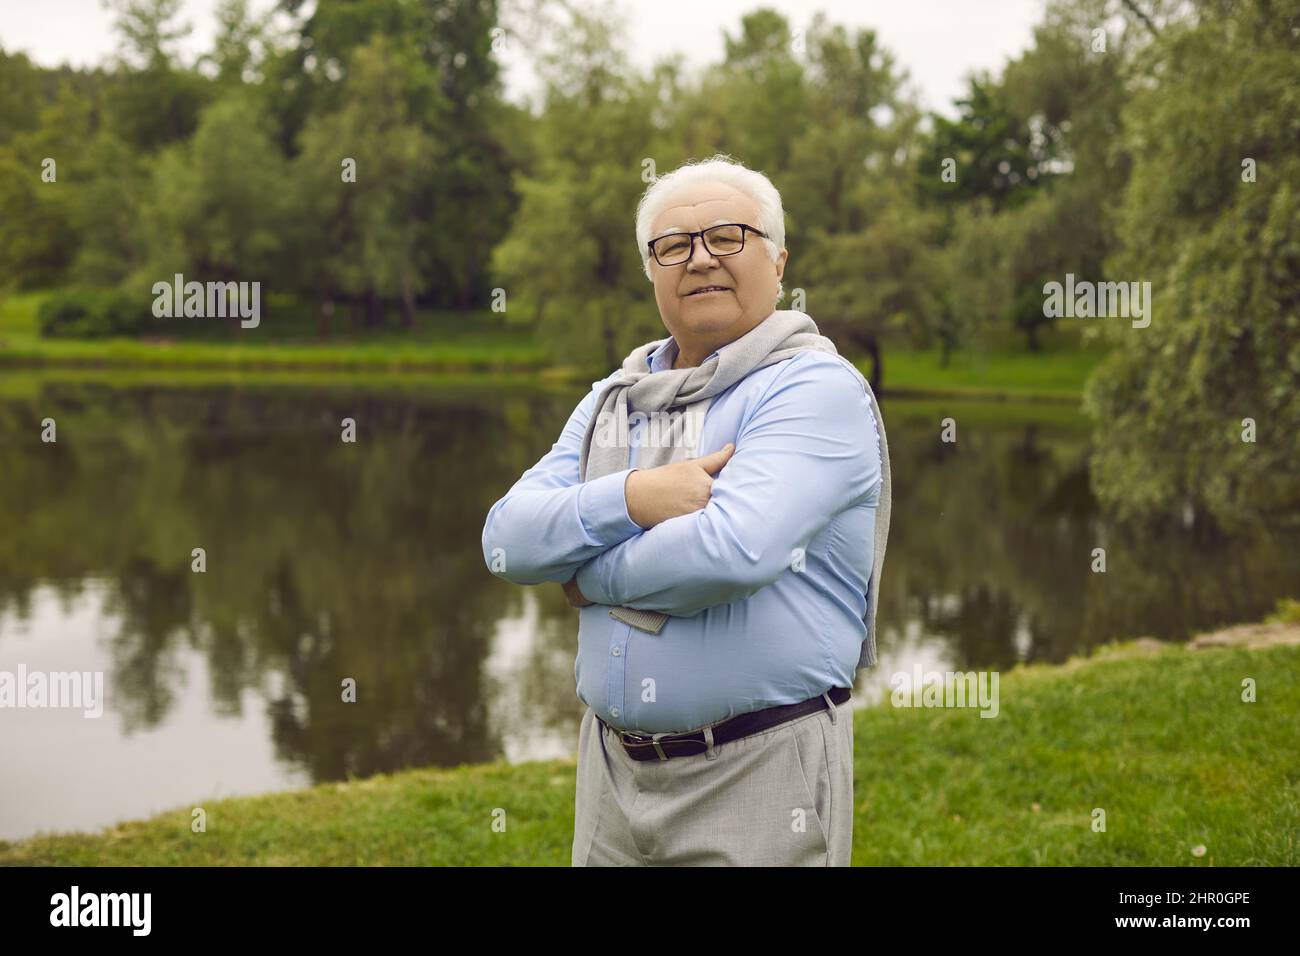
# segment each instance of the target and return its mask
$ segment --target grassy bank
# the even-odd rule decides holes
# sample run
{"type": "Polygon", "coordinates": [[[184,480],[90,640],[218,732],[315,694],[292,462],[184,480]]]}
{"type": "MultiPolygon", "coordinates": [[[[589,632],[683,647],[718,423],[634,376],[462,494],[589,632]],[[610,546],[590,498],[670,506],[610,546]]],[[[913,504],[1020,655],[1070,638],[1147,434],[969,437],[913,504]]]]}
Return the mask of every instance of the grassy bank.
{"type": "MultiPolygon", "coordinates": [[[[855,865],[1300,865],[1300,769],[1295,732],[1300,723],[1300,645],[1160,647],[1145,641],[1114,645],[1060,666],[1021,666],[1000,676],[1000,716],[985,720],[974,709],[895,709],[887,704],[855,712],[855,865]],[[1247,676],[1257,682],[1258,703],[1241,702],[1241,683],[1247,676]],[[1095,808],[1106,811],[1106,832],[1091,828],[1095,808]]],[[[409,771],[284,793],[206,802],[207,833],[190,833],[191,807],[88,834],[42,836],[18,843],[0,843],[0,864],[19,865],[568,865],[572,833],[575,764],[556,760],[510,766],[504,763],[409,771]],[[506,832],[493,830],[494,808],[506,811],[506,832]]],[[[1294,624],[1277,633],[1297,639],[1294,624]]]]}
{"type": "Polygon", "coordinates": [[[506,327],[500,315],[489,312],[460,313],[420,311],[414,330],[374,330],[354,339],[345,318],[337,319],[331,340],[317,341],[314,322],[298,306],[287,310],[282,321],[275,322],[275,339],[270,338],[271,321],[255,329],[225,332],[213,329],[206,338],[163,339],[151,338],[59,339],[40,336],[37,314],[46,293],[27,293],[0,299],[0,366],[75,369],[155,369],[181,372],[218,370],[247,373],[292,371],[372,374],[402,372],[478,373],[483,372],[535,372],[550,364],[545,351],[527,331],[506,327]]]}
{"type": "MultiPolygon", "coordinates": [[[[1078,402],[1085,382],[1106,353],[1105,348],[1064,342],[1048,346],[1038,353],[1028,353],[1015,344],[953,353],[945,367],[937,350],[916,351],[896,350],[886,353],[884,360],[884,393],[890,397],[946,397],[1078,402]]],[[[858,362],[865,375],[870,372],[869,362],[858,362]]]]}
{"type": "MultiPolygon", "coordinates": [[[[298,305],[280,310],[271,334],[272,322],[248,332],[209,332],[207,339],[157,339],[123,338],[87,340],[48,339],[39,334],[37,312],[47,293],[24,293],[0,299],[0,367],[86,372],[133,371],[187,375],[204,373],[248,376],[298,374],[382,377],[403,373],[534,375],[577,388],[604,376],[608,370],[552,366],[545,348],[526,330],[506,326],[499,315],[489,312],[463,313],[420,311],[413,330],[374,330],[354,339],[344,318],[336,320],[333,340],[316,341],[315,318],[298,305]]],[[[886,349],[884,391],[888,396],[1077,402],[1086,378],[1105,353],[1101,347],[1080,345],[1079,329],[1065,327],[1044,333],[1042,351],[1031,353],[1012,335],[993,336],[993,342],[953,354],[945,365],[938,350],[886,349]]],[[[862,359],[858,366],[869,374],[869,363],[862,359]]]]}

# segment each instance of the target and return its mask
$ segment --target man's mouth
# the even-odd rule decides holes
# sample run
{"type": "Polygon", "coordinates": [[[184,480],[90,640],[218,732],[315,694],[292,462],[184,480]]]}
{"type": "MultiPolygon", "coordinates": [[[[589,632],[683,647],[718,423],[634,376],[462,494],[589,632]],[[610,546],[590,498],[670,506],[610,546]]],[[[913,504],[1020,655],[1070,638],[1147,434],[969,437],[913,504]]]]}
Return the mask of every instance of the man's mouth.
{"type": "Polygon", "coordinates": [[[716,286],[707,286],[687,294],[688,297],[693,296],[728,291],[732,291],[726,287],[716,286]]]}

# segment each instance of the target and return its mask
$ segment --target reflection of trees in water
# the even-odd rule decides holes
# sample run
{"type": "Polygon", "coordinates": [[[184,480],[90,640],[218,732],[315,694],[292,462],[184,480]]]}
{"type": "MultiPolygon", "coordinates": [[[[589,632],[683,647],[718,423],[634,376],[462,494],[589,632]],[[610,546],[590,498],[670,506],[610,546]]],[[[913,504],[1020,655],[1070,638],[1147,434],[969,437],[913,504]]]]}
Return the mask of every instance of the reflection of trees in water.
{"type": "Polygon", "coordinates": [[[107,677],[112,683],[110,692],[123,721],[125,732],[148,729],[162,723],[184,690],[184,670],[179,660],[180,639],[187,638],[193,643],[194,606],[188,566],[159,567],[150,557],[133,553],[124,560],[108,583],[103,612],[118,619],[119,627],[109,646],[111,670],[107,677]]]}
{"type": "Polygon", "coordinates": [[[2,404],[0,524],[15,531],[0,539],[0,607],[25,615],[33,586],[52,580],[75,592],[86,577],[105,580],[107,606],[119,623],[111,643],[113,691],[131,730],[164,722],[184,688],[176,652],[189,645],[205,655],[217,710],[237,714],[243,690],[256,687],[267,700],[279,755],[307,766],[318,780],[419,765],[472,762],[495,757],[500,743],[489,738],[481,669],[501,606],[518,595],[486,573],[480,547],[483,517],[510,479],[495,459],[499,449],[519,449],[502,416],[486,404],[423,393],[413,399],[330,392],[106,391],[92,397],[50,389],[39,402],[2,404]],[[58,446],[27,442],[22,436],[47,413],[59,420],[58,446]],[[341,443],[339,421],[347,415],[358,420],[358,444],[341,443]],[[191,548],[206,548],[207,573],[190,572],[191,548]],[[343,677],[357,680],[358,703],[340,701],[343,677]]]}
{"type": "Polygon", "coordinates": [[[1204,531],[1135,529],[1116,523],[1099,512],[1088,483],[1089,432],[1034,424],[1009,426],[963,423],[957,443],[940,442],[939,415],[922,419],[901,415],[890,426],[891,461],[894,469],[894,509],[879,615],[886,632],[909,619],[950,644],[954,660],[973,666],[1006,666],[1018,659],[1060,661],[1078,650],[1116,638],[1148,634],[1174,641],[1228,621],[1259,619],[1300,579],[1300,548],[1267,538],[1225,539],[1204,531]],[[1091,573],[1092,549],[1105,547],[1107,573],[1091,573]],[[1017,648],[1016,629],[1024,630],[1027,648],[1017,648]]]}
{"type": "Polygon", "coordinates": [[[1294,532],[1276,532],[1247,539],[1225,537],[1211,530],[1144,532],[1139,529],[1115,527],[1113,544],[1108,550],[1108,574],[1090,576],[1086,629],[1119,636],[1149,635],[1175,641],[1223,625],[1259,619],[1272,610],[1278,597],[1295,594],[1300,580],[1300,544],[1294,532]]]}

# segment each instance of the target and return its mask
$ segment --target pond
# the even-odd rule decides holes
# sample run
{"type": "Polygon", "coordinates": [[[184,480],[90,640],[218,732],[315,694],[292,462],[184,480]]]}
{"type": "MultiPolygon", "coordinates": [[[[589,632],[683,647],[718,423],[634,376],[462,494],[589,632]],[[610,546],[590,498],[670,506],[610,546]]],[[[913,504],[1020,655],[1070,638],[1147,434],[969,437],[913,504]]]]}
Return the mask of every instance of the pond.
{"type": "MultiPolygon", "coordinates": [[[[577,618],[557,585],[523,588],[495,579],[483,563],[480,538],[487,510],[551,445],[582,391],[428,383],[410,387],[259,385],[127,386],[37,378],[0,396],[0,671],[103,673],[102,717],[67,708],[0,708],[0,838],[17,839],[42,831],[87,830],[225,796],[260,793],[417,766],[572,756],[582,707],[573,689],[577,618]],[[341,441],[343,418],[356,421],[356,443],[341,441]],[[56,442],[40,440],[46,418],[54,420],[56,442]],[[341,686],[355,680],[356,702],[344,701],[341,686]],[[204,571],[193,570],[195,548],[203,549],[204,571]]],[[[1216,540],[1195,529],[1156,536],[1132,534],[1100,513],[1088,489],[1089,423],[1068,406],[884,401],[894,472],[894,515],[879,612],[880,668],[860,673],[856,704],[878,700],[896,670],[1008,668],[1019,661],[1056,661],[1112,638],[1145,635],[1180,641],[1198,630],[1262,616],[1300,580],[1300,550],[1293,539],[1216,540]],[[942,419],[955,420],[957,441],[941,441],[942,419]],[[1091,571],[1096,547],[1106,549],[1106,573],[1091,571]]]]}

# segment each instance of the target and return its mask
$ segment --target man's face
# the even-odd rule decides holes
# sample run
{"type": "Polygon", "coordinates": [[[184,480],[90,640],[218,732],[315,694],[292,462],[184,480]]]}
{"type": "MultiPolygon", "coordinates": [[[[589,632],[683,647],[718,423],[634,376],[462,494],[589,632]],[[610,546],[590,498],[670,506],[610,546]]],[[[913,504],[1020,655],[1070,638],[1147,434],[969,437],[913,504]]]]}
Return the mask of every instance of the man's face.
{"type": "MultiPolygon", "coordinates": [[[[747,230],[742,252],[718,258],[711,255],[697,236],[691,260],[680,264],[661,267],[652,254],[649,263],[657,304],[665,326],[679,343],[707,343],[712,349],[740,337],[771,315],[788,253],[783,249],[775,263],[769,256],[763,239],[747,230]],[[725,291],[691,294],[706,286],[719,286],[725,291]]],[[[694,232],[722,222],[744,223],[760,230],[757,202],[738,190],[719,181],[681,187],[671,195],[670,205],[657,215],[651,225],[652,240],[667,231],[694,232]]]]}

